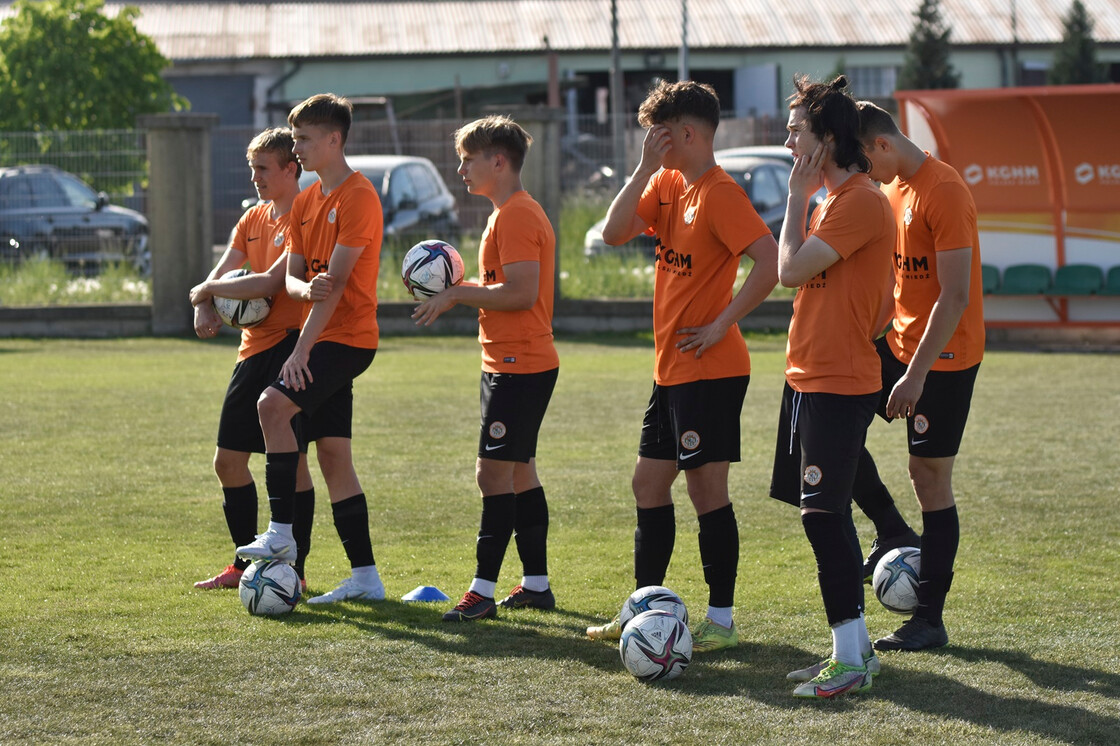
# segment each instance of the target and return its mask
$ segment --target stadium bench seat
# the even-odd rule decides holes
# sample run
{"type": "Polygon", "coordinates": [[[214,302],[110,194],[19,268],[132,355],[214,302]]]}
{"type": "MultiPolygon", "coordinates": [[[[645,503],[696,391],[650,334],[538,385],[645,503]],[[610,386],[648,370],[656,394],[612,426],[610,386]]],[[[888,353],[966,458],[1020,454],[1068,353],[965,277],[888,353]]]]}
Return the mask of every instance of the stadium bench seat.
{"type": "Polygon", "coordinates": [[[1097,294],[1103,286],[1104,276],[1100,267],[1086,264],[1070,264],[1058,267],[1055,273],[1053,284],[1047,290],[1045,294],[1059,296],[1080,296],[1097,294]]]}
{"type": "Polygon", "coordinates": [[[1104,295],[1120,295],[1120,266],[1115,266],[1109,269],[1103,288],[1100,292],[1104,295]]]}
{"type": "Polygon", "coordinates": [[[993,265],[981,264],[982,276],[982,286],[984,294],[990,294],[997,290],[1000,284],[999,269],[993,265]]]}
{"type": "Polygon", "coordinates": [[[1008,266],[1003,272],[1002,283],[992,294],[999,295],[1036,295],[1044,293],[1051,286],[1051,273],[1049,268],[1043,265],[1035,264],[1023,264],[1008,266]]]}

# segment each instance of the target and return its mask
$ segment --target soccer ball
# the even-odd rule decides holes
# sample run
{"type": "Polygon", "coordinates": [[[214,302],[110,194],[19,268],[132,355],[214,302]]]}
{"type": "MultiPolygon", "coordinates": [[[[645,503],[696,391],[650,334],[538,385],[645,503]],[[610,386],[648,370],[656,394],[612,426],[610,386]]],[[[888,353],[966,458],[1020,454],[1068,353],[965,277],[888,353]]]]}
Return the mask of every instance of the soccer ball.
{"type": "Polygon", "coordinates": [[[671,611],[655,609],[636,615],[623,630],[619,644],[620,656],[624,666],[632,675],[643,681],[668,680],[678,677],[689,664],[692,656],[692,637],[687,625],[671,611]]]}
{"type": "Polygon", "coordinates": [[[455,248],[448,243],[438,240],[426,240],[415,245],[405,255],[402,266],[402,281],[413,298],[420,300],[431,297],[445,289],[461,282],[464,275],[464,265],[461,257],[455,248]]]}
{"type": "Polygon", "coordinates": [[[646,586],[635,591],[627,598],[622,607],[619,616],[620,625],[624,630],[631,620],[641,613],[655,609],[667,611],[675,615],[687,627],[689,621],[687,610],[683,601],[674,591],[662,586],[646,586]]]}
{"type": "Polygon", "coordinates": [[[877,598],[884,607],[897,614],[910,614],[916,609],[918,601],[917,594],[919,583],[920,561],[920,549],[912,547],[902,547],[888,551],[878,563],[874,572],[872,585],[877,598]]]}
{"type": "MultiPolygon", "coordinates": [[[[212,296],[212,304],[215,310],[224,323],[231,327],[239,329],[250,328],[262,322],[269,314],[272,304],[272,298],[263,298],[243,300],[225,298],[217,296],[212,296]]],[[[252,274],[248,269],[237,269],[223,274],[222,279],[229,279],[252,274]]]]}
{"type": "Polygon", "coordinates": [[[301,596],[301,582],[295,570],[290,564],[276,560],[258,560],[245,570],[239,582],[239,595],[242,603],[251,614],[275,616],[289,612],[295,607],[301,596]]]}

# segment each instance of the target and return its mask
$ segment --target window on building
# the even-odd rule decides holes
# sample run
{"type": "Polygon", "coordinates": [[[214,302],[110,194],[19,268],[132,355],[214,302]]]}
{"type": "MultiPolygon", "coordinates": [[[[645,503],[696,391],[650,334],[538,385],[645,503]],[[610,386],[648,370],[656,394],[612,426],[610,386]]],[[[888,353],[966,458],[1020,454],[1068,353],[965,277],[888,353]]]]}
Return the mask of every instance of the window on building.
{"type": "Polygon", "coordinates": [[[891,66],[855,66],[853,67],[846,67],[845,72],[849,79],[851,92],[856,99],[874,99],[891,97],[897,87],[898,68],[891,66]]]}

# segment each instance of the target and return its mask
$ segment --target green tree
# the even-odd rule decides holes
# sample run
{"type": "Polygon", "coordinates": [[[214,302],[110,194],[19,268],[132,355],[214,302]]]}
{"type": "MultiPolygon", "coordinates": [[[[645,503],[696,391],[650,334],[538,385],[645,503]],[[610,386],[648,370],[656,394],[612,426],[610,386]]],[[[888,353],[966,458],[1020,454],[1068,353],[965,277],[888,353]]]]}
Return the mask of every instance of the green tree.
{"type": "Polygon", "coordinates": [[[0,131],[24,131],[109,129],[134,128],[137,115],[163,112],[184,107],[186,103],[160,75],[170,64],[150,38],[140,33],[133,24],[140,10],[127,5],[112,19],[103,13],[103,0],[18,0],[12,6],[15,13],[0,25],[0,131]]]}
{"type": "Polygon", "coordinates": [[[952,30],[941,17],[938,0],[923,0],[915,14],[916,20],[897,84],[901,90],[958,88],[961,76],[954,69],[949,60],[951,45],[949,39],[952,30]]]}
{"type": "Polygon", "coordinates": [[[1067,15],[1063,19],[1063,38],[1055,52],[1054,63],[1048,75],[1049,82],[1054,85],[1096,83],[1105,81],[1104,71],[1096,60],[1096,46],[1092,36],[1094,24],[1081,0],[1074,0],[1067,15]]]}

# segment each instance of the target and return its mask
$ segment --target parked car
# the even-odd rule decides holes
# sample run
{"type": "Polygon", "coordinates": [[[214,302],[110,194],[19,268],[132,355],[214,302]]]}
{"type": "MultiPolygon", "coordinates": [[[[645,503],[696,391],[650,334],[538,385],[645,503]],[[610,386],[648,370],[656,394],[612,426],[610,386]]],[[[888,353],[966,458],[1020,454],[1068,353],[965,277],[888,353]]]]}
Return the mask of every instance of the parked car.
{"type": "Polygon", "coordinates": [[[39,256],[63,261],[72,271],[92,273],[108,262],[131,262],[145,275],[150,267],[148,220],[139,212],[110,204],[106,192],[96,192],[78,177],[52,166],[31,165],[0,168],[0,260],[13,261],[39,256]]]}
{"type": "MultiPolygon", "coordinates": [[[[432,162],[426,158],[411,156],[381,155],[356,155],[346,157],[350,166],[364,175],[372,182],[382,202],[384,222],[384,236],[389,237],[403,235],[408,237],[453,239],[461,230],[455,199],[432,162]]],[[[301,190],[319,180],[314,172],[303,172],[299,181],[301,190]]]]}
{"type": "MultiPolygon", "coordinates": [[[[742,154],[747,148],[731,151],[716,151],[716,162],[744,189],[756,210],[777,239],[785,216],[789,176],[792,166],[792,158],[761,157],[754,155],[742,154]]],[[[589,229],[585,235],[584,256],[592,256],[624,247],[608,247],[602,237],[602,230],[606,220],[605,216],[589,229]]],[[[626,249],[652,254],[655,243],[655,237],[643,234],[623,245],[626,249]]],[[[823,190],[815,196],[810,205],[810,212],[823,198],[823,190]]],[[[782,148],[788,154],[789,150],[782,148]]]]}

